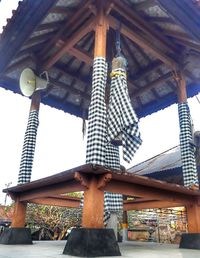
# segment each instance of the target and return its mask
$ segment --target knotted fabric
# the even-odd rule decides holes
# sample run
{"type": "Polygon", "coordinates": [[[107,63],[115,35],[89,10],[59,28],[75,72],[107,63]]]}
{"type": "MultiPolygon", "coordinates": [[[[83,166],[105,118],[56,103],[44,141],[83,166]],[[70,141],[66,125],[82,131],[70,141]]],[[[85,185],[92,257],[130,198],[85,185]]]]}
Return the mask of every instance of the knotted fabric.
{"type": "Polygon", "coordinates": [[[140,146],[142,142],[138,126],[138,119],[135,112],[132,107],[130,98],[128,93],[126,73],[124,69],[119,68],[112,71],[111,76],[112,74],[111,86],[110,99],[107,118],[108,129],[107,127],[108,136],[107,134],[109,143],[110,142],[114,141],[117,137],[121,136],[122,140],[123,155],[123,159],[128,162],[131,161],[135,153],[140,146]]]}
{"type": "Polygon", "coordinates": [[[18,184],[23,184],[29,182],[30,182],[31,179],[32,167],[34,156],[36,142],[37,130],[39,123],[38,115],[38,111],[37,111],[33,110],[35,111],[30,111],[28,121],[27,128],[25,134],[24,142],[23,147],[19,173],[18,180],[18,184]]]}

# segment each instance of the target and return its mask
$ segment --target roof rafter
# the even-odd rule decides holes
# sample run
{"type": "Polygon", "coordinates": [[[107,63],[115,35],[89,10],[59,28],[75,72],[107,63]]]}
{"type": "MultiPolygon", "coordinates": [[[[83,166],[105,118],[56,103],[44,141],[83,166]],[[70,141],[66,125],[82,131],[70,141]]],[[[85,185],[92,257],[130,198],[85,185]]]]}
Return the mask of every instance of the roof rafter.
{"type": "Polygon", "coordinates": [[[145,86],[138,90],[133,92],[131,95],[131,97],[135,97],[143,93],[148,90],[150,90],[156,86],[157,85],[165,81],[169,80],[172,76],[173,75],[172,72],[168,72],[157,79],[149,83],[145,86]]]}
{"type": "Polygon", "coordinates": [[[47,69],[47,70],[57,62],[66,52],[70,49],[82,38],[94,28],[95,17],[92,17],[82,26],[66,41],[64,46],[60,49],[52,56],[41,66],[43,70],[47,69]]]}
{"type": "Polygon", "coordinates": [[[56,43],[56,42],[61,39],[67,30],[67,35],[65,35],[65,37],[70,34],[68,33],[73,30],[76,27],[82,23],[85,18],[89,15],[87,11],[86,13],[86,10],[89,6],[90,5],[92,0],[87,0],[85,3],[80,5],[76,13],[71,15],[70,15],[61,28],[52,39],[46,46],[40,54],[43,58],[44,60],[44,56],[47,55],[47,54],[56,43]]]}
{"type": "Polygon", "coordinates": [[[145,17],[141,17],[134,9],[131,9],[124,5],[122,2],[118,1],[115,0],[115,4],[113,7],[116,11],[132,24],[134,25],[144,33],[147,35],[149,41],[151,37],[151,39],[155,42],[158,42],[160,47],[165,51],[168,51],[173,53],[173,54],[177,53],[174,51],[178,51],[178,50],[175,45],[170,42],[167,37],[163,36],[155,27],[150,26],[150,25],[145,19],[145,17]]]}
{"type": "MultiPolygon", "coordinates": [[[[173,69],[175,69],[177,65],[176,61],[163,52],[151,44],[153,43],[148,41],[128,27],[126,25],[122,24],[120,30],[122,34],[141,47],[146,51],[153,55],[153,56],[157,58],[167,65],[173,69]]],[[[114,29],[117,29],[118,27],[118,21],[114,17],[110,16],[108,17],[110,26],[114,29]]]]}

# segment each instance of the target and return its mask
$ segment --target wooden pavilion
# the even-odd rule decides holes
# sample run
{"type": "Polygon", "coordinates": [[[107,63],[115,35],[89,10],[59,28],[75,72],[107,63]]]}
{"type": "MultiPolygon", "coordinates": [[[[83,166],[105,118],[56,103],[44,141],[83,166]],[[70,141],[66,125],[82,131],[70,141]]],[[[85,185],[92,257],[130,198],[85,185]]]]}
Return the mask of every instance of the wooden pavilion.
{"type": "MultiPolygon", "coordinates": [[[[122,52],[128,62],[128,86],[132,105],[139,118],[149,115],[174,103],[180,103],[187,102],[187,97],[192,97],[200,91],[200,64],[199,60],[200,50],[200,29],[199,25],[200,11],[199,1],[181,0],[111,0],[107,1],[101,0],[25,0],[20,2],[18,8],[6,25],[0,39],[0,86],[20,94],[18,83],[20,75],[24,68],[29,67],[35,71],[38,75],[47,70],[49,75],[50,85],[41,98],[41,102],[87,120],[91,94],[91,80],[93,57],[105,57],[109,65],[115,55],[115,30],[120,31],[122,52]]],[[[72,207],[76,207],[80,203],[63,196],[65,192],[84,191],[83,227],[99,229],[103,228],[103,192],[107,191],[135,197],[133,202],[138,205],[159,208],[183,205],[187,207],[188,221],[188,229],[190,233],[200,233],[200,205],[200,192],[181,186],[167,183],[121,171],[110,170],[103,167],[87,164],[46,178],[10,188],[6,190],[15,201],[15,212],[12,223],[12,228],[23,228],[25,224],[26,206],[29,202],[72,207]]],[[[33,94],[30,110],[39,109],[38,94],[33,94]]],[[[124,210],[132,209],[131,203],[124,200],[124,210]]]]}

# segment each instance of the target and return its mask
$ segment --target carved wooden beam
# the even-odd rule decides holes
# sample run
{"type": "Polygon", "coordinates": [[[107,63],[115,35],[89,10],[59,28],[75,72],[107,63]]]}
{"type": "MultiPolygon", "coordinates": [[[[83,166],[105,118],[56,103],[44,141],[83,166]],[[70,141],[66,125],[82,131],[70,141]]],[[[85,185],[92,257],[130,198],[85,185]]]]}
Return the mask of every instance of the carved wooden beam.
{"type": "Polygon", "coordinates": [[[98,180],[97,187],[99,189],[103,188],[103,186],[104,188],[106,184],[109,183],[112,178],[112,174],[111,173],[107,173],[102,175],[101,175],[98,180]]]}
{"type": "Polygon", "coordinates": [[[74,176],[75,180],[79,181],[81,185],[87,188],[89,188],[89,183],[90,185],[88,177],[85,175],[82,174],[84,173],[76,172],[75,172],[74,176]]]}

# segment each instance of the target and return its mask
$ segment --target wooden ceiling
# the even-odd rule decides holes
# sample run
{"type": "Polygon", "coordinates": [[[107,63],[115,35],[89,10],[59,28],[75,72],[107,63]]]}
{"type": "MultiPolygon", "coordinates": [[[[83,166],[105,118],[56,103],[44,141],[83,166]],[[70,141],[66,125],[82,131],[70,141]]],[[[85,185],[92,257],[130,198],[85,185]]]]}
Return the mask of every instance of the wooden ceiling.
{"type": "MultiPolygon", "coordinates": [[[[91,96],[91,83],[95,29],[97,9],[95,0],[50,0],[46,1],[40,0],[25,0],[20,2],[18,8],[6,25],[0,39],[0,86],[20,94],[18,83],[20,74],[24,68],[29,67],[35,70],[38,75],[45,70],[49,71],[50,83],[47,91],[43,94],[42,102],[48,105],[80,117],[86,116],[91,96]]],[[[173,77],[174,70],[184,69],[188,88],[188,97],[199,93],[200,65],[199,57],[200,53],[200,14],[198,2],[183,0],[157,0],[110,0],[105,2],[105,10],[109,24],[107,39],[107,61],[109,65],[109,72],[111,62],[116,53],[115,48],[115,31],[120,28],[121,36],[121,45],[122,51],[128,62],[128,86],[132,104],[139,117],[145,116],[168,106],[176,102],[176,84],[173,77]]],[[[108,87],[110,82],[108,75],[108,87]]]]}

